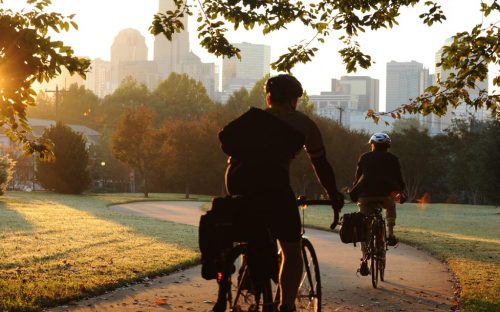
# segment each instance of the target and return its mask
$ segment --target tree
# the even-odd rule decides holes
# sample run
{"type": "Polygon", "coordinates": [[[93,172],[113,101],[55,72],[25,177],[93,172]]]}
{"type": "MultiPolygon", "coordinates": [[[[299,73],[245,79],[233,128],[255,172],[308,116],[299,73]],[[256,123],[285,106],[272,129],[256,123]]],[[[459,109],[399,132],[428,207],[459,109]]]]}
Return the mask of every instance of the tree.
{"type": "Polygon", "coordinates": [[[16,163],[9,156],[5,155],[0,157],[0,195],[4,194],[7,188],[7,187],[13,176],[13,170],[15,166],[16,163]]]}
{"type": "Polygon", "coordinates": [[[455,120],[446,137],[447,152],[451,155],[446,165],[446,181],[450,188],[450,190],[460,201],[475,204],[495,204],[499,203],[498,188],[500,186],[499,169],[500,167],[497,160],[500,155],[499,140],[499,131],[500,127],[498,121],[478,122],[473,119],[469,121],[459,120],[455,120]]]}
{"type": "Polygon", "coordinates": [[[90,64],[89,60],[82,58],[75,57],[72,49],[61,41],[56,41],[51,38],[49,30],[58,32],[63,31],[68,31],[71,27],[76,29],[77,25],[72,21],[73,15],[66,16],[53,12],[44,12],[50,4],[51,0],[25,0],[30,7],[20,12],[15,12],[11,10],[0,8],[0,103],[2,109],[0,113],[0,122],[10,138],[23,144],[27,152],[37,152],[47,157],[48,145],[29,139],[28,135],[30,129],[26,119],[26,110],[28,106],[35,105],[35,98],[36,94],[32,87],[34,82],[48,81],[61,73],[61,68],[65,67],[71,74],[77,73],[83,76],[90,64]]]}
{"type": "Polygon", "coordinates": [[[107,134],[110,130],[114,131],[119,120],[122,115],[128,108],[132,108],[140,106],[150,106],[152,99],[151,93],[148,89],[146,85],[138,82],[133,77],[126,77],[121,83],[119,87],[110,95],[106,96],[103,100],[101,105],[98,108],[96,113],[91,116],[92,120],[98,125],[102,125],[98,129],[107,134]]]}
{"type": "Polygon", "coordinates": [[[94,93],[83,86],[79,86],[76,84],[72,84],[69,89],[63,92],[62,93],[61,99],[56,108],[56,120],[70,124],[80,124],[95,127],[94,116],[96,114],[99,103],[99,98],[94,93]]]}
{"type": "Polygon", "coordinates": [[[161,118],[170,118],[174,119],[181,118],[187,120],[191,120],[199,117],[204,113],[213,108],[214,104],[207,94],[205,88],[202,83],[191,78],[185,74],[172,73],[167,79],[160,83],[154,92],[154,94],[157,98],[158,103],[155,105],[161,118]]]}
{"type": "Polygon", "coordinates": [[[44,91],[40,91],[37,95],[35,100],[36,104],[35,106],[29,106],[27,109],[27,117],[29,118],[50,119],[55,120],[55,106],[54,99],[46,93],[44,91]]]}
{"type": "Polygon", "coordinates": [[[404,180],[407,188],[409,201],[413,201],[422,195],[425,185],[428,185],[435,169],[432,157],[433,143],[428,131],[419,129],[417,124],[410,123],[410,127],[403,127],[398,131],[394,131],[390,134],[393,143],[391,145],[391,152],[398,156],[400,162],[404,180]]]}
{"type": "Polygon", "coordinates": [[[222,193],[227,156],[222,152],[217,134],[229,121],[235,118],[235,113],[225,106],[216,106],[197,120],[165,120],[162,126],[163,139],[162,157],[165,161],[164,170],[165,179],[164,184],[168,186],[168,191],[185,192],[187,198],[192,193],[218,195],[222,193]]]}
{"type": "Polygon", "coordinates": [[[143,192],[145,197],[149,197],[149,180],[151,175],[157,170],[160,157],[160,152],[163,140],[160,136],[160,132],[153,126],[153,111],[145,106],[138,106],[140,107],[129,108],[121,117],[113,136],[113,144],[112,149],[114,157],[138,171],[143,181],[143,192]]]}
{"type": "Polygon", "coordinates": [[[230,96],[225,105],[224,105],[226,109],[234,113],[235,117],[242,114],[247,111],[250,107],[248,103],[249,101],[249,93],[247,89],[243,87],[238,90],[233,92],[230,96]]]}
{"type": "Polygon", "coordinates": [[[71,128],[58,122],[56,125],[49,128],[44,131],[42,138],[49,140],[53,143],[53,147],[54,159],[49,161],[41,161],[38,165],[36,175],[41,184],[45,189],[66,194],[79,194],[86,190],[90,182],[90,177],[88,168],[89,164],[89,154],[86,147],[86,140],[83,134],[74,132],[71,128]]]}
{"type": "MultiPolygon", "coordinates": [[[[324,42],[332,35],[340,38],[342,44],[339,51],[348,72],[356,71],[357,67],[368,68],[372,63],[371,57],[363,53],[356,37],[367,30],[379,30],[397,25],[400,12],[407,7],[412,7],[419,3],[424,3],[429,10],[419,15],[423,23],[431,26],[436,22],[442,23],[446,18],[438,0],[381,0],[377,1],[355,0],[324,0],[301,2],[280,1],[212,0],[198,1],[199,17],[198,36],[201,40],[200,44],[209,52],[217,56],[240,57],[238,49],[229,43],[225,35],[228,28],[238,29],[242,25],[247,31],[259,25],[264,35],[285,29],[289,24],[300,23],[316,34],[309,40],[304,40],[288,49],[272,66],[276,70],[289,72],[296,64],[310,62],[318,49],[318,45],[324,42]]],[[[457,33],[453,38],[453,44],[444,48],[439,65],[445,70],[449,69],[456,70],[456,74],[449,76],[446,80],[426,89],[424,94],[388,114],[394,118],[398,118],[404,113],[413,113],[445,115],[448,105],[455,107],[463,102],[472,107],[486,107],[500,119],[500,94],[481,92],[477,99],[470,98],[468,89],[475,87],[475,82],[486,80],[488,63],[500,64],[500,28],[497,24],[489,25],[478,24],[469,31],[457,33]]],[[[174,34],[185,30],[181,20],[184,15],[193,15],[193,8],[184,0],[174,0],[176,8],[168,12],[156,14],[150,27],[151,34],[163,34],[170,40],[174,34]]],[[[500,5],[497,0],[493,0],[488,3],[481,1],[478,8],[484,17],[500,12],[500,5]]],[[[382,114],[369,110],[367,116],[373,118],[376,123],[382,114]]],[[[494,85],[500,86],[500,75],[494,78],[494,85]]]]}

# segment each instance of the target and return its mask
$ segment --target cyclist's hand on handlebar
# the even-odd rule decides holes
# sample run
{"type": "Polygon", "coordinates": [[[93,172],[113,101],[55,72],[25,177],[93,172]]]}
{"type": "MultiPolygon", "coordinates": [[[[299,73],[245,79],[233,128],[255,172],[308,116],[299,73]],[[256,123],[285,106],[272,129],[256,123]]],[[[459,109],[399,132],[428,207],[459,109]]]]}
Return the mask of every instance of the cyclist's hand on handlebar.
{"type": "Polygon", "coordinates": [[[330,227],[331,230],[334,230],[338,223],[339,219],[339,213],[342,208],[344,205],[344,195],[338,191],[334,193],[334,196],[331,196],[330,200],[332,201],[332,206],[334,213],[334,219],[330,227]]]}
{"type": "Polygon", "coordinates": [[[409,196],[405,193],[407,192],[402,192],[400,195],[399,203],[402,204],[407,201],[408,197],[409,196]]]}

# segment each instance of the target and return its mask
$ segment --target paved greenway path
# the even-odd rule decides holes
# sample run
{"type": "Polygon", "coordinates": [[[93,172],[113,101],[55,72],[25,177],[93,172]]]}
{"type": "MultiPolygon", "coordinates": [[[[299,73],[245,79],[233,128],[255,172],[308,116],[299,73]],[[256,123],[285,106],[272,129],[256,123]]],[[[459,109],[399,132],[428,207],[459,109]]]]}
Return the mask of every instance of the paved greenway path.
{"type": "MultiPolygon", "coordinates": [[[[306,233],[313,243],[319,258],[323,288],[323,311],[450,311],[453,298],[453,285],[451,281],[451,275],[447,266],[423,252],[403,244],[388,251],[388,265],[385,282],[379,283],[379,289],[373,289],[370,277],[359,277],[355,275],[360,255],[359,248],[341,243],[338,235],[330,232],[307,229],[306,233]]],[[[58,307],[52,311],[190,311],[204,312],[210,311],[217,292],[216,282],[202,280],[199,266],[172,275],[156,278],[141,284],[119,289],[101,296],[84,300],[68,306],[58,307]]],[[[148,202],[127,204],[112,207],[111,209],[129,214],[148,216],[197,226],[201,212],[199,208],[201,204],[196,202],[148,202]]]]}

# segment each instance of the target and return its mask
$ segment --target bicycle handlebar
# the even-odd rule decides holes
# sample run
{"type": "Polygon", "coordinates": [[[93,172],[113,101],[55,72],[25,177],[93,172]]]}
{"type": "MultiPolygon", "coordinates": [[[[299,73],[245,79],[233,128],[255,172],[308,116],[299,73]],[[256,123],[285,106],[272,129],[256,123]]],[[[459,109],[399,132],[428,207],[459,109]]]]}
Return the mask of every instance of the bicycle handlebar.
{"type": "MultiPolygon", "coordinates": [[[[330,200],[314,200],[306,199],[305,197],[301,196],[297,199],[297,203],[299,206],[316,205],[332,205],[334,201],[330,200]]],[[[339,218],[339,209],[333,209],[334,211],[334,218],[332,223],[329,228],[333,231],[338,224],[339,218]]]]}

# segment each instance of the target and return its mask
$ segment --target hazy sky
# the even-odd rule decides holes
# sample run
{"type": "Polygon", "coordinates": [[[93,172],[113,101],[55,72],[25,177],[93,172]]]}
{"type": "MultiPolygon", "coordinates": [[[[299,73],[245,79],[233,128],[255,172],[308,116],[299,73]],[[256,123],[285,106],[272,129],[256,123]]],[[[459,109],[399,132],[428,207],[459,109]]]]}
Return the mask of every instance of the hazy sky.
{"type": "MultiPolygon", "coordinates": [[[[380,80],[381,108],[385,107],[385,77],[386,63],[392,60],[399,61],[409,61],[414,60],[424,64],[433,74],[435,53],[442,45],[445,39],[460,31],[468,30],[474,25],[481,22],[480,0],[439,0],[448,19],[442,24],[437,24],[429,28],[423,24],[417,16],[426,10],[421,6],[402,11],[399,21],[400,25],[392,29],[365,33],[360,39],[362,50],[371,55],[376,64],[367,70],[360,70],[354,75],[367,75],[380,80]]],[[[158,9],[158,0],[54,0],[51,9],[65,14],[77,13],[75,18],[80,30],[61,35],[66,44],[72,45],[78,55],[109,60],[111,43],[119,31],[125,28],[135,28],[145,36],[151,60],[153,55],[153,36],[149,34],[148,29],[154,14],[158,9]]],[[[334,34],[326,43],[317,45],[320,49],[312,62],[295,68],[293,72],[302,82],[309,94],[317,94],[321,91],[330,91],[330,79],[347,74],[337,52],[341,45],[334,34]]],[[[312,38],[313,34],[296,24],[287,31],[267,36],[262,36],[260,30],[232,32],[229,37],[230,41],[238,42],[263,43],[271,46],[272,60],[276,59],[289,45],[312,38]]],[[[196,17],[190,18],[191,49],[201,57],[204,62],[221,62],[207,53],[200,47],[195,33],[196,25],[196,17]]],[[[13,0],[5,0],[4,6],[17,6],[25,1],[13,0]]],[[[491,17],[491,21],[500,21],[500,16],[491,17]]],[[[499,75],[497,71],[490,76],[499,75]]]]}

